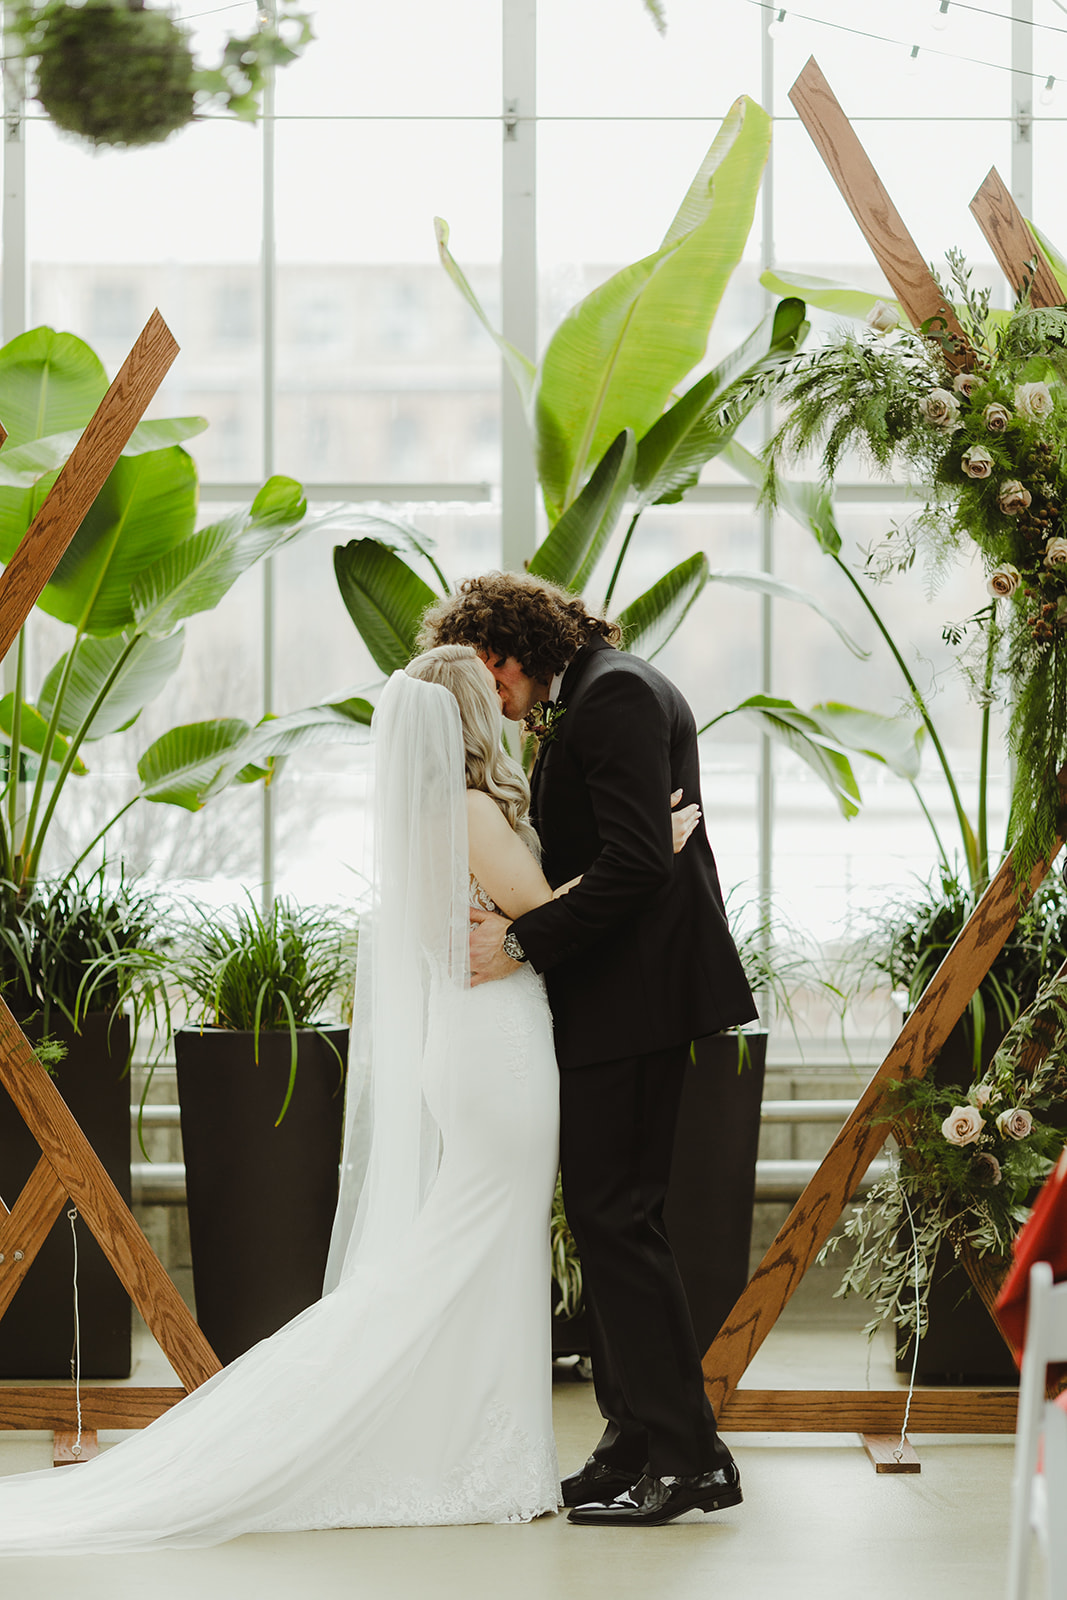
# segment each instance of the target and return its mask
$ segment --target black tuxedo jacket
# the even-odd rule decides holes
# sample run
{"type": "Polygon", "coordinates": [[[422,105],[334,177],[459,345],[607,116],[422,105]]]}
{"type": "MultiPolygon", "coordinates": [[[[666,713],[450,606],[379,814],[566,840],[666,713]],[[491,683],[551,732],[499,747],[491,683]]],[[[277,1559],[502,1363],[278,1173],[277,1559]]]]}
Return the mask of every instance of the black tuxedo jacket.
{"type": "Polygon", "coordinates": [[[553,888],[581,873],[583,882],[568,894],[515,919],[515,932],[532,965],[546,976],[561,1069],[662,1050],[756,1018],[756,1009],[728,928],[715,863],[703,827],[697,827],[680,855],[673,855],[669,796],[681,787],[683,805],[701,799],[695,719],[682,695],[656,668],[596,637],[578,652],[562,680],[552,734],[542,745],[532,779],[532,816],[543,845],[543,869],[553,888]]]}

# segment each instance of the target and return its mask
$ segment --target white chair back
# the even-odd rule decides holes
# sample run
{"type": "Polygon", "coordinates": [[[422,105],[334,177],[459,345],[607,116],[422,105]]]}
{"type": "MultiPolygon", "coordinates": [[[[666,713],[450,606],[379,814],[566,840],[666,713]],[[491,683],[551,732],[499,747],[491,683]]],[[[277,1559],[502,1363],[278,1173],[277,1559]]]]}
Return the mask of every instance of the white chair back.
{"type": "Polygon", "coordinates": [[[1031,1528],[1035,1528],[1045,1545],[1049,1600],[1067,1600],[1067,1413],[1046,1399],[1046,1367],[1053,1362],[1067,1362],[1067,1282],[1054,1285],[1051,1266],[1046,1262],[1034,1263],[1030,1275],[1026,1338],[1021,1372],[1012,1498],[1012,1515],[1007,1600],[1027,1600],[1031,1528]],[[1038,1452],[1043,1434],[1045,1443],[1043,1471],[1037,1474],[1038,1452]]]}

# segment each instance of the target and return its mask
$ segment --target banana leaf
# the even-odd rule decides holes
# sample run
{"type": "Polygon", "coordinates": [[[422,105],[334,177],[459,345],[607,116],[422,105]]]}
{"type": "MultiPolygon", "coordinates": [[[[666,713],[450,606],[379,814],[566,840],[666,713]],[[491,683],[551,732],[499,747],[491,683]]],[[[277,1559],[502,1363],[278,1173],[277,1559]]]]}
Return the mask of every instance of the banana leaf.
{"type": "Polygon", "coordinates": [[[41,326],[14,338],[0,349],[0,414],[7,430],[7,448],[58,433],[83,429],[109,387],[103,364],[86,343],[72,335],[41,326]]]}
{"type": "Polygon", "coordinates": [[[919,778],[926,730],[922,723],[906,717],[887,716],[837,702],[826,702],[811,707],[809,714],[827,736],[841,746],[887,766],[894,774],[912,782],[919,778]]]}
{"type": "Polygon", "coordinates": [[[761,285],[777,295],[797,295],[809,304],[842,316],[863,320],[874,306],[881,302],[897,312],[900,325],[906,328],[910,325],[908,317],[888,287],[881,293],[873,293],[839,281],[787,270],[776,268],[764,272],[760,278],[761,285]]]}
{"type": "MultiPolygon", "coordinates": [[[[831,493],[825,485],[809,481],[775,478],[775,500],[777,505],[813,534],[825,554],[837,555],[841,549],[842,539],[836,524],[831,493]]],[[[762,493],[766,480],[766,470],[758,458],[734,440],[723,449],[722,456],[738,473],[762,493]]]]}
{"type": "Polygon", "coordinates": [[[212,793],[225,786],[219,782],[222,773],[231,779],[245,762],[233,763],[236,751],[246,747],[251,728],[243,719],[219,719],[188,724],[172,729],[149,746],[136,766],[142,785],[139,795],[149,801],[172,804],[194,812],[200,810],[212,793]]]}
{"type": "Polygon", "coordinates": [[[527,564],[529,572],[576,592],[581,592],[614,529],[632,480],[637,454],[633,431],[625,428],[611,444],[582,491],[560,518],[527,564]]]}
{"type": "Polygon", "coordinates": [[[590,469],[624,427],[642,436],[661,414],[676,386],[703,356],[712,320],[747,239],[770,142],[770,120],[756,103],[742,96],[728,114],[659,250],[615,274],[575,307],[556,330],[542,360],[535,404],[538,468],[550,520],[554,521],[578,495],[590,469]]]}
{"type": "Polygon", "coordinates": [[[848,758],[837,746],[837,741],[828,739],[817,721],[790,701],[756,694],[714,718],[701,728],[701,733],[730,715],[743,714],[755,720],[762,730],[781,743],[810,767],[831,792],[842,815],[847,819],[859,814],[860,792],[848,758]]]}
{"type": "Polygon", "coordinates": [[[276,476],[269,479],[249,506],[198,532],[138,573],[132,587],[132,611],[139,631],[158,637],[169,635],[177,623],[194,614],[214,608],[240,576],[264,556],[286,544],[302,532],[306,503],[300,484],[288,477],[276,476]]]}
{"type": "MultiPolygon", "coordinates": [[[[177,669],[182,657],[184,637],[180,631],[160,641],[142,637],[135,642],[125,665],[83,737],[94,741],[131,726],[147,703],[158,695],[177,669]]],[[[72,736],[83,724],[130,641],[126,634],[101,638],[83,638],[76,647],[75,662],[66,686],[57,722],[60,733],[72,736]]],[[[49,671],[38,699],[38,708],[45,718],[50,718],[70,653],[65,653],[49,671]]]]}
{"type": "MultiPolygon", "coordinates": [[[[46,613],[85,632],[102,635],[119,633],[134,622],[130,590],[143,568],[188,538],[195,524],[198,488],[195,465],[184,450],[177,446],[119,460],[37,602],[46,613]]],[[[0,490],[0,560],[9,561],[28,525],[26,502],[41,499],[50,479],[44,479],[28,497],[14,490],[0,490]]]]}
{"type": "Polygon", "coordinates": [[[416,637],[422,614],[439,596],[390,549],[375,539],[365,538],[334,548],[334,571],[344,604],[378,668],[387,674],[404,667],[416,651],[416,637]]]}
{"type": "MultiPolygon", "coordinates": [[[[29,441],[19,446],[5,445],[0,454],[0,486],[30,489],[47,473],[56,471],[65,463],[84,430],[76,429],[29,441]]],[[[123,457],[132,457],[180,443],[202,432],[208,425],[206,418],[191,416],[155,420],[139,423],[121,453],[123,457]]]]}
{"type": "MultiPolygon", "coordinates": [[[[20,743],[22,750],[40,756],[43,749],[47,730],[47,720],[35,706],[22,702],[20,728],[20,743]]],[[[14,695],[10,693],[0,698],[0,741],[10,750],[14,705],[14,695]]],[[[69,741],[57,737],[52,744],[49,767],[58,767],[64,760],[69,750],[69,741]]],[[[77,776],[84,776],[88,770],[80,758],[76,757],[72,769],[77,776]]]]}
{"type": "Polygon", "coordinates": [[[624,647],[632,653],[650,660],[662,649],[677,630],[707,583],[709,575],[707,558],[702,552],[698,552],[674,568],[621,612],[616,620],[623,629],[624,647]]]}
{"type": "Polygon", "coordinates": [[[518,391],[527,414],[531,413],[536,370],[533,362],[493,328],[472,287],[448,248],[450,232],[447,222],[435,216],[434,224],[439,256],[445,271],[498,347],[518,391]]]}
{"type": "Polygon", "coordinates": [[[713,569],[708,574],[710,581],[724,584],[777,599],[783,599],[804,605],[828,623],[851,653],[859,659],[867,659],[871,653],[859,645],[829,611],[810,593],[771,574],[755,571],[727,569],[713,569]]]}

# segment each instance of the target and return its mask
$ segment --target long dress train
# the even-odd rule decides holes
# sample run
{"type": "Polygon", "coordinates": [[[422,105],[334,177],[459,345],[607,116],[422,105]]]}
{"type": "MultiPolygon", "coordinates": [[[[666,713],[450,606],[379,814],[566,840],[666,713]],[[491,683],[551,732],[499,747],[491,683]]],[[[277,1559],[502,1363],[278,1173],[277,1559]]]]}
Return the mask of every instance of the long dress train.
{"type": "Polygon", "coordinates": [[[388,753],[417,751],[415,778],[408,758],[379,774],[378,824],[382,836],[404,846],[379,860],[382,914],[360,955],[342,1187],[328,1277],[330,1292],[143,1430],[84,1464],[0,1479],[0,1555],[112,1552],[214,1544],[244,1533],[338,1527],[520,1521],[559,1507],[559,1478],[551,1426],[549,1215],[557,1165],[558,1084],[549,1011],[541,979],[530,969],[472,990],[466,986],[466,931],[473,886],[468,877],[462,753],[456,704],[446,690],[396,674],[380,703],[388,753]],[[437,767],[425,754],[444,714],[446,735],[437,767]],[[370,1128],[369,1157],[359,1155],[360,1131],[370,1128]],[[441,794],[446,779],[451,796],[442,821],[441,794]]]}

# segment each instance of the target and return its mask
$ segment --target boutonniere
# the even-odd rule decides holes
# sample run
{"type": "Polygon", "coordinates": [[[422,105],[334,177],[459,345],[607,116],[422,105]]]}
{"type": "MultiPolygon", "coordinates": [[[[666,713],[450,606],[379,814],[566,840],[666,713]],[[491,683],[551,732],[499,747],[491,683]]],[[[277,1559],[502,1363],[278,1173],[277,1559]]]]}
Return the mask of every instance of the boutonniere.
{"type": "Polygon", "coordinates": [[[537,755],[555,737],[561,718],[565,715],[567,707],[559,702],[535,702],[526,721],[527,730],[537,741],[537,755]]]}

